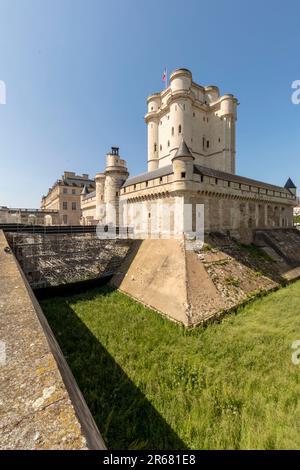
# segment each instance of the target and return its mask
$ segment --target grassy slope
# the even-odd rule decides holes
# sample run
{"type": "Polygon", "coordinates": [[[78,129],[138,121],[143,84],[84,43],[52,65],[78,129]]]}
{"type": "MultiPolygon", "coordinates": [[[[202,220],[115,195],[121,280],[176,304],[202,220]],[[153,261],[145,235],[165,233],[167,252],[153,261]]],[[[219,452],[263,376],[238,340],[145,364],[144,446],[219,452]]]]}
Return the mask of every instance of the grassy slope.
{"type": "Polygon", "coordinates": [[[291,285],[254,302],[234,315],[229,315],[220,323],[189,331],[164,319],[156,313],[143,307],[119,292],[104,288],[91,291],[87,294],[43,301],[42,307],[66,356],[70,366],[103,435],[110,448],[138,448],[245,449],[300,448],[300,368],[291,363],[291,343],[300,338],[300,281],[291,285]]]}

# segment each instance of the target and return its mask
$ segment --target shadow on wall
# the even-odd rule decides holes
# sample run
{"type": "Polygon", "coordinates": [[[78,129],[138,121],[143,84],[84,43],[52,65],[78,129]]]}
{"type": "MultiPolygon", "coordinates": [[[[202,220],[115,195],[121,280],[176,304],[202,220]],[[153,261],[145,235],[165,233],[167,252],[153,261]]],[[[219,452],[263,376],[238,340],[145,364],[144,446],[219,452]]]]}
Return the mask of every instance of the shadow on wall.
{"type": "Polygon", "coordinates": [[[109,449],[118,449],[122,450],[133,449],[158,449],[162,450],[169,449],[188,449],[184,443],[171,428],[151,404],[142,392],[138,389],[113,358],[75,313],[66,300],[61,299],[59,309],[45,309],[48,321],[72,371],[100,431],[109,449]]]}

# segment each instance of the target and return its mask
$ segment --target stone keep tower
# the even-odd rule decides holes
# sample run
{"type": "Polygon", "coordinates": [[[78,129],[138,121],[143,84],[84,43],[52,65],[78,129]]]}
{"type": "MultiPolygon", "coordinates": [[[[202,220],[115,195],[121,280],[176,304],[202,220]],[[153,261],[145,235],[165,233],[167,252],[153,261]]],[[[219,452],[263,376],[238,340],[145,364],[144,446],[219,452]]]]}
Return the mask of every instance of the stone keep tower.
{"type": "Polygon", "coordinates": [[[178,69],[171,74],[169,87],[161,92],[149,96],[147,101],[148,111],[145,118],[148,128],[148,172],[170,164],[178,149],[183,138],[195,158],[195,164],[235,174],[235,130],[237,99],[231,94],[220,95],[218,87],[214,86],[204,87],[193,82],[191,72],[186,69],[178,69]]]}
{"type": "MultiPolygon", "coordinates": [[[[118,224],[119,191],[121,187],[128,177],[129,174],[127,169],[125,160],[121,159],[119,155],[119,147],[112,147],[111,152],[107,154],[106,159],[105,179],[104,188],[104,199],[106,206],[106,224],[118,224]]],[[[102,184],[99,183],[100,192],[102,189],[102,184]]],[[[97,179],[96,182],[97,185],[97,179]]]]}

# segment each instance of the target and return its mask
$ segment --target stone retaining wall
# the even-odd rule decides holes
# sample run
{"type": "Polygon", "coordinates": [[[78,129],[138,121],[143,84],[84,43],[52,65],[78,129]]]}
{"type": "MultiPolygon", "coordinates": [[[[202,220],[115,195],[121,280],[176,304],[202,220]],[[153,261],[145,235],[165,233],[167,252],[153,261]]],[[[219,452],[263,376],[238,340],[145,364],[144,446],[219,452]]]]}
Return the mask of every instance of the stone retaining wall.
{"type": "Polygon", "coordinates": [[[21,270],[13,253],[9,252],[7,241],[2,231],[0,231],[0,424],[0,449],[105,449],[105,444],[71,372],[27,281],[21,270]]]}
{"type": "Polygon", "coordinates": [[[94,279],[106,273],[114,273],[118,268],[124,259],[132,243],[132,240],[104,240],[97,238],[96,234],[92,233],[66,234],[42,234],[8,233],[7,236],[8,241],[16,256],[26,277],[33,288],[53,286],[69,283],[83,281],[89,279],[94,279]]]}

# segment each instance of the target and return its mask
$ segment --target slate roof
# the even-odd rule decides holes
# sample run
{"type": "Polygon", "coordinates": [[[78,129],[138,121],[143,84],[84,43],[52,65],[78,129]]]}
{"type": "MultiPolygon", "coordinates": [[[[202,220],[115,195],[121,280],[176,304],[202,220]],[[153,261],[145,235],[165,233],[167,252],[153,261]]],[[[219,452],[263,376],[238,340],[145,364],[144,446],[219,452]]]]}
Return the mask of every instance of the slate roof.
{"type": "MultiPolygon", "coordinates": [[[[225,172],[194,164],[194,173],[220,179],[227,181],[235,182],[239,184],[242,184],[254,186],[275,191],[288,192],[288,188],[279,186],[237,175],[225,172]]],[[[172,165],[166,165],[166,166],[159,168],[155,170],[138,175],[127,179],[122,187],[127,187],[135,184],[173,174],[173,169],[172,165]]]]}
{"type": "Polygon", "coordinates": [[[295,189],[297,188],[291,179],[292,178],[288,178],[288,179],[284,187],[287,189],[295,189]]]}
{"type": "Polygon", "coordinates": [[[183,157],[190,157],[194,160],[195,159],[188,147],[184,139],[183,138],[178,149],[175,155],[172,160],[183,157]]]}
{"type": "Polygon", "coordinates": [[[147,181],[164,176],[169,175],[173,173],[173,166],[171,165],[167,165],[165,166],[149,172],[143,173],[139,175],[129,178],[125,181],[122,187],[126,187],[138,183],[145,181],[147,181]]]}
{"type": "Polygon", "coordinates": [[[226,180],[247,185],[249,185],[276,191],[287,192],[285,188],[256,180],[241,176],[209,168],[198,165],[194,165],[194,173],[198,174],[202,174],[207,176],[226,180]]]}

